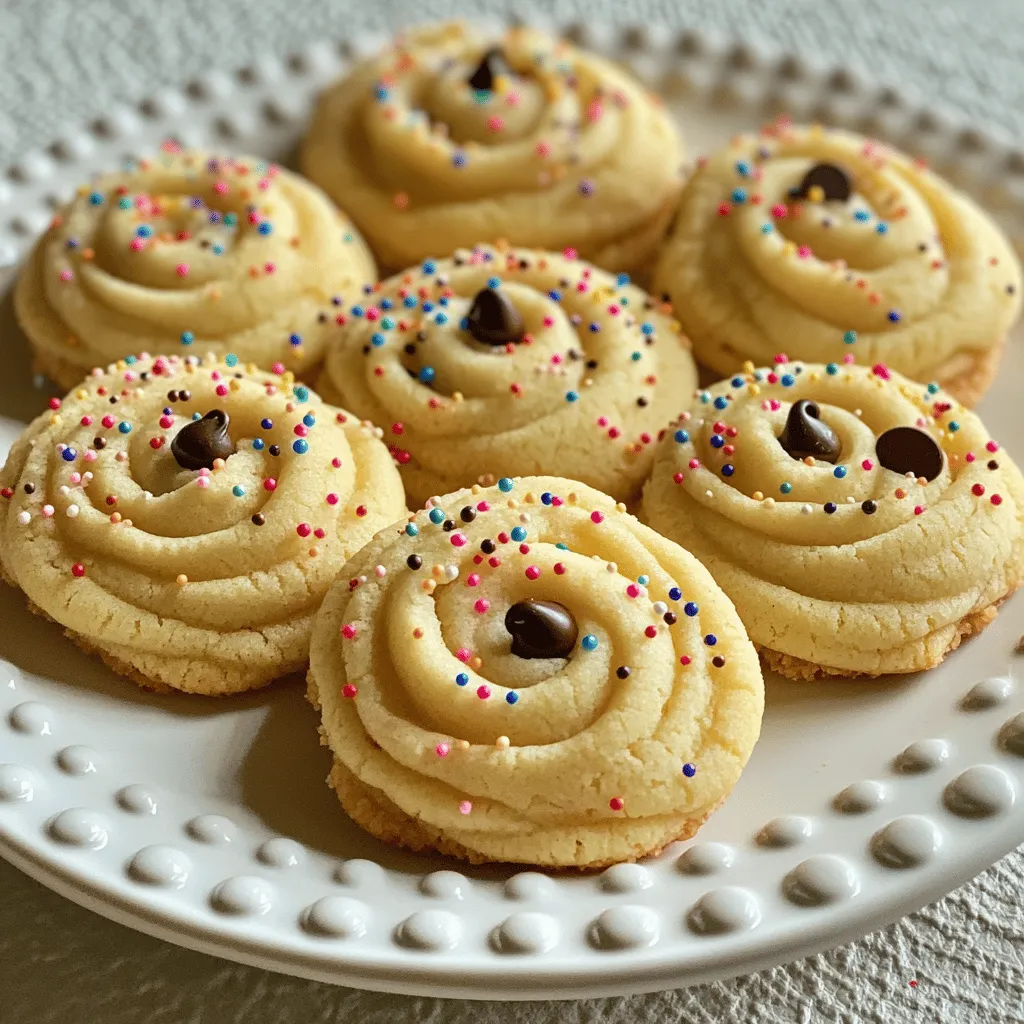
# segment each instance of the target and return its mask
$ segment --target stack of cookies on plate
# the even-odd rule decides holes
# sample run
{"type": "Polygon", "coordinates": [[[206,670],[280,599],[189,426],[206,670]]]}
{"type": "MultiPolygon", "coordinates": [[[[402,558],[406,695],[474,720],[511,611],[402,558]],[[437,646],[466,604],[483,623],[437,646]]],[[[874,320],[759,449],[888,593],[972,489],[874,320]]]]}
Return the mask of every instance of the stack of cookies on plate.
{"type": "Polygon", "coordinates": [[[912,672],[930,668],[987,623],[1024,578],[1024,480],[970,409],[991,383],[1020,304],[1021,267],[985,213],[928,170],[885,146],[842,131],[777,123],[687,167],[679,132],[660,102],[612,63],[526,28],[488,39],[457,23],[410,31],[323,94],[302,148],[303,177],[259,159],[166,149],[143,162],[85,185],[37,245],[16,286],[16,309],[40,370],[69,390],[26,429],[0,474],[0,569],[37,612],[58,622],[75,642],[144,687],[210,695],[238,693],[305,672],[335,761],[330,780],[350,817],[383,839],[473,860],[593,868],[646,855],[693,833],[734,787],[758,737],[764,699],[761,664],[796,680],[912,672]]]}

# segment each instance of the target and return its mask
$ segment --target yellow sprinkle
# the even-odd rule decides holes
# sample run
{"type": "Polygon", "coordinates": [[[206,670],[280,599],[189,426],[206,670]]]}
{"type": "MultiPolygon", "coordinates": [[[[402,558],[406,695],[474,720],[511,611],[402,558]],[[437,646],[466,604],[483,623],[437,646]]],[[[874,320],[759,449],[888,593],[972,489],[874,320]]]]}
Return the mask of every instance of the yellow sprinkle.
{"type": "Polygon", "coordinates": [[[116,525],[122,522],[122,517],[119,512],[115,512],[111,514],[110,519],[111,523],[116,525]]]}
{"type": "Polygon", "coordinates": [[[440,578],[444,572],[444,567],[439,564],[433,564],[431,571],[432,575],[436,578],[440,578]]]}
{"type": "Polygon", "coordinates": [[[742,365],[743,371],[748,374],[753,373],[755,367],[752,361],[746,360],[742,365]]]}
{"type": "Polygon", "coordinates": [[[570,492],[567,496],[567,500],[570,504],[574,504],[578,502],[578,496],[576,492],[570,492]]]}
{"type": "Polygon", "coordinates": [[[482,667],[483,663],[482,659],[478,656],[473,656],[468,663],[470,667],[474,670],[478,670],[482,667]]]}
{"type": "Polygon", "coordinates": [[[533,492],[527,492],[524,496],[524,501],[528,504],[532,504],[536,502],[536,498],[533,492]]]}
{"type": "Polygon", "coordinates": [[[748,386],[748,393],[753,396],[759,395],[761,391],[760,385],[753,383],[748,386]]]}
{"type": "Polygon", "coordinates": [[[756,501],[762,501],[764,498],[764,494],[759,490],[752,493],[752,499],[756,501]]]}
{"type": "Polygon", "coordinates": [[[820,203],[824,201],[825,196],[824,189],[819,185],[812,185],[808,190],[808,200],[813,203],[820,203]]]}
{"type": "Polygon", "coordinates": [[[188,576],[184,574],[180,574],[176,577],[176,581],[179,586],[183,586],[188,583],[188,576]]]}
{"type": "Polygon", "coordinates": [[[625,503],[621,502],[618,502],[615,507],[618,512],[623,513],[627,511],[627,507],[625,503]]]}
{"type": "Polygon", "coordinates": [[[473,484],[470,489],[472,494],[476,495],[480,493],[482,489],[480,484],[473,484]]]}
{"type": "Polygon", "coordinates": [[[428,594],[432,594],[436,588],[436,583],[433,579],[429,579],[424,581],[421,585],[422,589],[428,594]]]}
{"type": "Polygon", "coordinates": [[[458,750],[464,751],[468,750],[470,746],[469,742],[465,739],[461,739],[455,742],[458,750]]]}
{"type": "Polygon", "coordinates": [[[222,470],[225,466],[225,461],[221,458],[216,458],[213,463],[212,469],[216,472],[222,470]]]}
{"type": "Polygon", "coordinates": [[[455,403],[461,403],[464,399],[463,393],[456,391],[452,394],[452,398],[455,403]]]}
{"type": "Polygon", "coordinates": [[[49,423],[54,426],[61,424],[62,420],[61,416],[55,413],[50,416],[49,423]]]}

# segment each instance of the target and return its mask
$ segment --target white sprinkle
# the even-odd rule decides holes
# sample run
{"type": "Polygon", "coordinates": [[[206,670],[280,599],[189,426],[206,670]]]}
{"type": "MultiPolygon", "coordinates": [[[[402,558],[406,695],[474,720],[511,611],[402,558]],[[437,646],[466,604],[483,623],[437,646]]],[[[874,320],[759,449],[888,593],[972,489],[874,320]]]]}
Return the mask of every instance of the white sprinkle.
{"type": "Polygon", "coordinates": [[[367,582],[367,578],[365,575],[361,575],[358,577],[360,584],[364,584],[367,582]]]}
{"type": "Polygon", "coordinates": [[[374,570],[377,577],[379,578],[383,578],[386,576],[387,572],[386,568],[382,565],[377,565],[374,570]]]}
{"type": "Polygon", "coordinates": [[[67,485],[63,485],[58,489],[62,496],[68,496],[70,493],[70,489],[67,485]]]}
{"type": "Polygon", "coordinates": [[[809,515],[813,513],[813,509],[812,505],[808,504],[803,504],[800,510],[802,515],[809,515]]]}
{"type": "Polygon", "coordinates": [[[74,518],[79,515],[80,509],[77,504],[70,504],[66,510],[66,516],[69,518],[74,518]]]}
{"type": "Polygon", "coordinates": [[[609,573],[616,573],[618,569],[617,563],[613,562],[607,562],[606,568],[609,573]]]}
{"type": "Polygon", "coordinates": [[[711,498],[715,497],[714,496],[713,492],[709,489],[705,491],[705,493],[706,497],[711,498]]]}
{"type": "Polygon", "coordinates": [[[659,601],[654,603],[652,607],[655,614],[660,616],[665,614],[669,608],[665,602],[659,601]]]}
{"type": "Polygon", "coordinates": [[[444,573],[446,578],[451,581],[457,579],[459,575],[459,569],[455,564],[450,564],[445,566],[444,573]]]}
{"type": "Polygon", "coordinates": [[[526,512],[522,512],[519,516],[519,520],[521,524],[526,524],[530,523],[531,519],[530,513],[526,512]]]}
{"type": "Polygon", "coordinates": [[[856,503],[856,499],[852,496],[847,496],[845,500],[849,504],[854,504],[856,503]]]}
{"type": "Polygon", "coordinates": [[[18,514],[17,519],[18,523],[23,526],[29,523],[31,518],[30,513],[26,511],[23,511],[18,514]]]}

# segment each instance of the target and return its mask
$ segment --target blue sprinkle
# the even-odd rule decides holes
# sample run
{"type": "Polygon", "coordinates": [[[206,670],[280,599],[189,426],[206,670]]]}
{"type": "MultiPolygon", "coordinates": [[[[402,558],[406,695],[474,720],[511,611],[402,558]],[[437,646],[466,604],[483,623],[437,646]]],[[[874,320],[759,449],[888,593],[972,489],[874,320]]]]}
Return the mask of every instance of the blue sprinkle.
{"type": "Polygon", "coordinates": [[[375,347],[381,347],[386,343],[386,339],[383,334],[375,332],[371,337],[371,344],[375,347]]]}
{"type": "Polygon", "coordinates": [[[782,386],[787,387],[793,386],[795,383],[795,377],[790,374],[784,374],[780,380],[782,386]]]}
{"type": "Polygon", "coordinates": [[[846,477],[848,471],[846,466],[836,466],[833,471],[834,477],[841,479],[846,477]]]}
{"type": "Polygon", "coordinates": [[[261,438],[255,438],[252,443],[254,450],[258,451],[262,451],[265,446],[265,441],[261,438]]]}
{"type": "Polygon", "coordinates": [[[387,101],[389,97],[389,92],[384,86],[377,86],[375,89],[375,95],[377,100],[383,102],[387,101]]]}
{"type": "Polygon", "coordinates": [[[69,462],[73,462],[77,457],[77,451],[73,448],[68,447],[61,452],[62,460],[69,462]]]}
{"type": "Polygon", "coordinates": [[[103,195],[98,192],[94,191],[89,194],[89,201],[91,205],[99,205],[103,203],[104,199],[103,195]]]}
{"type": "Polygon", "coordinates": [[[687,763],[682,766],[682,772],[686,777],[691,778],[695,775],[696,771],[696,766],[691,763],[687,763]]]}
{"type": "Polygon", "coordinates": [[[624,287],[628,285],[631,279],[629,274],[621,272],[617,274],[616,281],[617,287],[624,287]]]}
{"type": "Polygon", "coordinates": [[[292,333],[289,337],[289,344],[295,347],[301,345],[302,341],[302,336],[296,333],[292,333]]]}
{"type": "Polygon", "coordinates": [[[725,445],[725,438],[720,434],[712,434],[710,441],[711,446],[716,449],[721,448],[725,445]]]}
{"type": "Polygon", "coordinates": [[[118,424],[118,429],[120,433],[126,435],[132,431],[132,425],[125,421],[123,421],[118,424]]]}
{"type": "Polygon", "coordinates": [[[680,588],[676,587],[672,587],[668,593],[670,600],[674,601],[678,601],[682,596],[682,592],[680,588]]]}
{"type": "Polygon", "coordinates": [[[599,643],[598,638],[592,634],[587,634],[582,638],[581,645],[586,651],[593,651],[598,647],[599,643]]]}
{"type": "Polygon", "coordinates": [[[445,513],[442,509],[434,507],[430,510],[428,517],[433,524],[438,525],[444,522],[445,518],[446,518],[445,513]]]}
{"type": "Polygon", "coordinates": [[[436,272],[436,263],[432,260],[426,260],[422,266],[423,274],[430,275],[436,272]]]}
{"type": "Polygon", "coordinates": [[[552,505],[553,495],[549,492],[543,492],[541,495],[541,500],[542,504],[547,505],[552,505]]]}
{"type": "Polygon", "coordinates": [[[464,153],[456,152],[452,156],[452,162],[455,167],[461,167],[465,166],[467,159],[464,153]]]}
{"type": "Polygon", "coordinates": [[[690,436],[686,430],[682,429],[677,429],[674,435],[674,439],[676,442],[681,444],[686,443],[690,440],[690,436]]]}
{"type": "Polygon", "coordinates": [[[598,333],[601,329],[599,324],[595,322],[591,322],[589,325],[589,331],[592,333],[598,333]]]}
{"type": "Polygon", "coordinates": [[[261,420],[261,427],[266,430],[272,429],[274,425],[273,420],[268,417],[261,420]]]}
{"type": "Polygon", "coordinates": [[[734,465],[730,464],[724,464],[721,469],[722,475],[726,477],[730,477],[734,474],[735,470],[734,465]]]}
{"type": "Polygon", "coordinates": [[[734,377],[730,382],[732,386],[737,388],[743,386],[744,382],[743,378],[739,377],[734,377]]]}
{"type": "Polygon", "coordinates": [[[553,290],[548,293],[550,299],[556,302],[560,301],[561,297],[561,293],[557,290],[553,290]]]}
{"type": "Polygon", "coordinates": [[[736,203],[741,203],[745,202],[747,195],[746,191],[740,187],[733,190],[732,195],[732,200],[736,203]]]}
{"type": "Polygon", "coordinates": [[[870,214],[864,210],[858,210],[854,212],[854,216],[855,220],[862,222],[866,221],[870,218],[870,214]]]}
{"type": "Polygon", "coordinates": [[[514,691],[509,691],[506,695],[506,701],[509,705],[513,705],[517,703],[519,699],[519,695],[514,691]]]}
{"type": "Polygon", "coordinates": [[[315,416],[311,413],[307,413],[303,418],[303,423],[305,426],[310,428],[314,426],[316,422],[315,416]]]}
{"type": "Polygon", "coordinates": [[[570,391],[566,393],[565,397],[568,402],[573,403],[577,401],[579,397],[578,393],[574,391],[570,391]]]}
{"type": "Polygon", "coordinates": [[[521,542],[525,540],[527,536],[527,530],[521,526],[515,526],[510,532],[511,539],[517,542],[521,542]]]}
{"type": "Polygon", "coordinates": [[[136,235],[145,238],[152,236],[152,227],[147,224],[142,224],[136,230],[136,235]]]}
{"type": "Polygon", "coordinates": [[[684,609],[685,614],[690,617],[694,617],[698,614],[699,608],[697,604],[693,602],[689,602],[685,604],[684,609]]]}
{"type": "Polygon", "coordinates": [[[717,643],[717,637],[713,634],[707,634],[704,638],[704,643],[708,646],[715,646],[717,643]]]}
{"type": "Polygon", "coordinates": [[[896,310],[890,310],[887,315],[887,319],[892,323],[896,323],[900,321],[902,315],[896,310]]]}
{"type": "Polygon", "coordinates": [[[257,230],[260,234],[265,236],[271,234],[273,230],[273,226],[269,221],[264,221],[259,223],[257,230]]]}
{"type": "Polygon", "coordinates": [[[876,226],[876,232],[879,234],[886,234],[888,230],[888,225],[883,222],[879,222],[876,226]]]}
{"type": "Polygon", "coordinates": [[[487,283],[487,287],[491,289],[497,289],[502,284],[501,279],[493,276],[488,279],[487,283]]]}
{"type": "Polygon", "coordinates": [[[440,312],[434,316],[434,321],[437,325],[442,326],[448,323],[449,318],[446,313],[440,312]]]}
{"type": "Polygon", "coordinates": [[[425,313],[428,313],[433,311],[435,307],[434,303],[425,300],[422,304],[422,308],[425,313]]]}
{"type": "Polygon", "coordinates": [[[499,489],[504,493],[510,492],[514,486],[514,480],[507,477],[503,477],[498,482],[499,489]]]}
{"type": "Polygon", "coordinates": [[[419,371],[418,378],[422,384],[429,384],[435,379],[435,371],[433,367],[428,366],[423,368],[419,371]]]}
{"type": "Polygon", "coordinates": [[[464,686],[468,685],[469,681],[469,675],[461,671],[456,677],[456,683],[460,686],[464,686]]]}
{"type": "Polygon", "coordinates": [[[180,338],[182,344],[187,346],[193,344],[194,340],[194,334],[190,331],[183,331],[180,338]]]}
{"type": "Polygon", "coordinates": [[[648,336],[654,334],[655,330],[655,326],[651,322],[646,322],[641,325],[641,331],[643,334],[648,336]]]}
{"type": "Polygon", "coordinates": [[[462,317],[459,322],[459,326],[460,330],[464,331],[468,330],[469,324],[468,317],[462,317]]]}
{"type": "Polygon", "coordinates": [[[293,441],[292,448],[295,453],[300,455],[304,454],[308,451],[309,445],[305,439],[299,439],[293,441]]]}
{"type": "Polygon", "coordinates": [[[357,305],[352,307],[351,314],[356,317],[361,317],[364,315],[364,311],[363,307],[357,305]]]}
{"type": "Polygon", "coordinates": [[[719,396],[715,398],[713,403],[714,407],[719,410],[723,410],[727,408],[728,404],[728,399],[723,396],[719,396]]]}
{"type": "Polygon", "coordinates": [[[750,172],[749,166],[746,162],[740,161],[735,166],[736,172],[742,176],[748,176],[750,172]]]}
{"type": "MultiPolygon", "coordinates": [[[[392,309],[394,304],[390,298],[384,297],[379,303],[381,310],[388,310],[392,309]]],[[[388,328],[389,329],[394,326],[394,322],[392,320],[388,328]]],[[[389,318],[385,318],[387,321],[389,318]]],[[[383,324],[386,321],[382,321],[383,324]]]]}
{"type": "Polygon", "coordinates": [[[410,295],[403,298],[403,306],[406,308],[414,308],[417,304],[417,297],[410,295]]]}

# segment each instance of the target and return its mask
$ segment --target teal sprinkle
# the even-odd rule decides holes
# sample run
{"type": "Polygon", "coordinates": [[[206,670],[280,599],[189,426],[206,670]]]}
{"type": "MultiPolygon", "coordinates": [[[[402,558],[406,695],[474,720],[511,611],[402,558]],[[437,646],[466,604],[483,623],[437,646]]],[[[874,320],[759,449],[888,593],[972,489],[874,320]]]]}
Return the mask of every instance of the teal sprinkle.
{"type": "Polygon", "coordinates": [[[230,353],[225,356],[225,362],[227,366],[232,367],[236,366],[239,360],[237,354],[230,353]]]}
{"type": "Polygon", "coordinates": [[[180,337],[181,344],[187,346],[193,344],[194,340],[194,334],[190,331],[183,331],[180,337]]]}
{"type": "Polygon", "coordinates": [[[599,643],[598,638],[592,634],[587,634],[582,638],[581,645],[586,651],[593,651],[598,647],[599,643]]]}
{"type": "Polygon", "coordinates": [[[395,321],[390,317],[383,317],[380,322],[381,328],[385,330],[390,330],[394,329],[395,325],[395,321]]]}
{"type": "Polygon", "coordinates": [[[826,366],[826,370],[827,374],[832,375],[836,375],[839,371],[839,366],[834,363],[828,363],[826,366]]]}
{"type": "Polygon", "coordinates": [[[783,482],[780,486],[780,492],[784,494],[789,494],[792,490],[792,484],[788,482],[783,482]]]}
{"type": "Polygon", "coordinates": [[[766,235],[771,234],[774,230],[774,226],[769,223],[764,223],[761,227],[761,233],[766,235]]]}
{"type": "Polygon", "coordinates": [[[952,421],[948,424],[948,428],[950,432],[955,432],[959,431],[960,427],[960,423],[956,421],[952,421]]]}
{"type": "Polygon", "coordinates": [[[243,497],[246,493],[244,488],[240,485],[235,485],[232,490],[232,493],[237,497],[243,497]]]}
{"type": "Polygon", "coordinates": [[[642,357],[642,353],[638,351],[631,352],[631,360],[635,362],[640,360],[642,357]]]}
{"type": "Polygon", "coordinates": [[[296,385],[293,390],[294,397],[301,403],[308,402],[310,393],[307,387],[300,385],[296,385]]]}
{"type": "Polygon", "coordinates": [[[134,365],[137,361],[137,357],[133,355],[125,356],[125,361],[127,365],[134,365]]]}
{"type": "Polygon", "coordinates": [[[521,526],[515,526],[510,532],[511,539],[517,542],[521,542],[525,540],[527,536],[527,530],[521,526]]]}
{"type": "Polygon", "coordinates": [[[129,210],[132,206],[132,202],[130,198],[126,196],[120,198],[118,205],[120,209],[125,210],[129,210]]]}
{"type": "Polygon", "coordinates": [[[429,518],[432,523],[436,525],[443,523],[446,517],[444,511],[439,508],[432,508],[429,513],[429,518]]]}
{"type": "Polygon", "coordinates": [[[578,393],[574,391],[568,391],[565,396],[566,401],[573,403],[578,401],[579,397],[578,393]]]}
{"type": "Polygon", "coordinates": [[[844,333],[843,340],[845,344],[849,345],[855,343],[857,339],[857,335],[855,331],[849,330],[844,333]]]}
{"type": "Polygon", "coordinates": [[[418,527],[414,523],[410,523],[405,526],[405,531],[408,536],[413,537],[417,536],[419,532],[418,527]]]}
{"type": "Polygon", "coordinates": [[[927,384],[927,390],[929,394],[933,394],[937,393],[940,389],[939,385],[934,382],[927,384]]]}
{"type": "Polygon", "coordinates": [[[557,549],[562,550],[569,550],[568,545],[562,542],[560,542],[555,545],[557,549]]]}
{"type": "Polygon", "coordinates": [[[348,243],[352,243],[354,240],[354,234],[351,232],[346,232],[342,237],[344,242],[348,243]]]}
{"type": "Polygon", "coordinates": [[[705,391],[702,391],[699,396],[699,399],[702,404],[710,404],[711,400],[711,396],[709,392],[705,391]]]}
{"type": "Polygon", "coordinates": [[[637,583],[641,585],[641,586],[645,586],[649,584],[649,577],[646,575],[640,575],[637,579],[637,583]]]}
{"type": "Polygon", "coordinates": [[[510,492],[514,486],[514,482],[511,478],[505,477],[498,480],[498,488],[504,493],[510,492]]]}
{"type": "Polygon", "coordinates": [[[223,220],[224,225],[228,227],[232,227],[237,225],[237,215],[229,212],[224,215],[223,220]]]}

